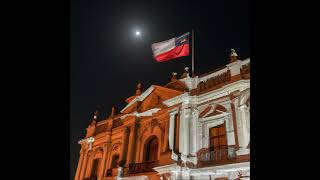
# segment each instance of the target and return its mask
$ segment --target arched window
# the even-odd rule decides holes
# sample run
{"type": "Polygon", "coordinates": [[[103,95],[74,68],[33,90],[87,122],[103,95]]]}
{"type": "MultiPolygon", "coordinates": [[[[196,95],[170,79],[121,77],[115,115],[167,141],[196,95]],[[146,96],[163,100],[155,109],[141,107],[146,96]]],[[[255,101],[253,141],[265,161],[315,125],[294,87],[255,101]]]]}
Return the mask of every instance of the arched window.
{"type": "Polygon", "coordinates": [[[158,154],[158,150],[159,144],[158,139],[157,137],[153,137],[146,142],[145,153],[146,151],[145,156],[145,161],[147,162],[156,161],[157,159],[158,154]]]}
{"type": "Polygon", "coordinates": [[[112,163],[111,168],[117,168],[119,165],[119,155],[114,155],[112,159],[112,163]]]}
{"type": "Polygon", "coordinates": [[[218,126],[210,128],[209,133],[210,131],[210,151],[220,150],[222,149],[226,149],[227,147],[226,137],[225,124],[223,124],[218,126]]]}

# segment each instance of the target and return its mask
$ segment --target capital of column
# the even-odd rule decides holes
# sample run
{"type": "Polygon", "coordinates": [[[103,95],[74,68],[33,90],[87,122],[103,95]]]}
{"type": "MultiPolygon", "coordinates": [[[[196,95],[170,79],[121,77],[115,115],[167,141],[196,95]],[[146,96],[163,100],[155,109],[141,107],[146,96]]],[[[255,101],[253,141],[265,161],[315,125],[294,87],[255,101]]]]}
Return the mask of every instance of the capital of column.
{"type": "Polygon", "coordinates": [[[82,140],[78,141],[78,144],[86,143],[90,143],[94,142],[95,138],[94,140],[94,137],[88,137],[90,138],[80,139],[82,140]]]}

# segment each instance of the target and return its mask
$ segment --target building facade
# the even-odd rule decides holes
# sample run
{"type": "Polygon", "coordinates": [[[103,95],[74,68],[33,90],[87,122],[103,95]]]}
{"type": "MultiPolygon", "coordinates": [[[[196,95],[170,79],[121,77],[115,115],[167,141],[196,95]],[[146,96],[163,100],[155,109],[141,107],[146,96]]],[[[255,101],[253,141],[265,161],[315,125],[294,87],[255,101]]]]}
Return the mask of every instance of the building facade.
{"type": "Polygon", "coordinates": [[[238,60],[234,50],[230,55],[230,63],[220,69],[198,76],[190,76],[187,67],[179,79],[176,73],[172,74],[171,82],[163,86],[153,85],[143,92],[139,83],[134,95],[126,99],[127,105],[118,114],[113,107],[109,118],[97,121],[97,111],[87,129],[86,137],[78,142],[81,147],[75,180],[94,179],[102,180],[117,179],[159,179],[163,180],[190,179],[209,179],[213,180],[232,179],[250,179],[250,58],[243,60],[238,60]]]}

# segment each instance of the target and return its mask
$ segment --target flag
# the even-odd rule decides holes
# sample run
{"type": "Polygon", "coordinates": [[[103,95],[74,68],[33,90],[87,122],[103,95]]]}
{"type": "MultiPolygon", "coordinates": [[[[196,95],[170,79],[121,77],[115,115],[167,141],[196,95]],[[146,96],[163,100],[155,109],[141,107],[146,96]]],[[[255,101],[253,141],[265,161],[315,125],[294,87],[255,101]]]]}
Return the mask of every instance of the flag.
{"type": "Polygon", "coordinates": [[[152,44],[152,47],[153,55],[156,61],[160,62],[164,62],[169,60],[184,56],[188,56],[189,54],[189,37],[190,33],[189,32],[187,33],[182,35],[178,37],[173,38],[162,42],[152,44]]]}

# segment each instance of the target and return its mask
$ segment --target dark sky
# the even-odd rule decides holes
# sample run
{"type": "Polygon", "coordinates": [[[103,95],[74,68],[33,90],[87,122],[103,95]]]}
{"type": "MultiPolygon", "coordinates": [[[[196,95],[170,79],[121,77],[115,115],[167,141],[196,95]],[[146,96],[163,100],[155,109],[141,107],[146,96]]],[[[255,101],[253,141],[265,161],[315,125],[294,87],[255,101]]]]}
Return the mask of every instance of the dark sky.
{"type": "Polygon", "coordinates": [[[246,0],[229,0],[203,1],[197,0],[193,2],[183,1],[146,1],[145,2],[132,0],[127,2],[119,0],[115,1],[107,0],[71,0],[71,77],[70,98],[71,103],[70,112],[71,118],[70,125],[71,129],[70,140],[70,179],[74,178],[79,155],[80,146],[76,143],[85,135],[90,118],[98,105],[101,109],[100,119],[105,118],[114,105],[119,112],[125,105],[125,99],[135,93],[136,84],[140,81],[144,90],[153,84],[164,85],[169,81],[172,72],[177,72],[179,77],[185,66],[191,67],[191,56],[162,63],[155,62],[152,57],[151,44],[172,38],[195,29],[195,73],[201,74],[218,68],[228,63],[228,55],[230,48],[235,48],[240,58],[246,58],[250,56],[250,2],[246,0]],[[134,34],[136,29],[141,30],[141,35],[138,39],[134,34]]]}

